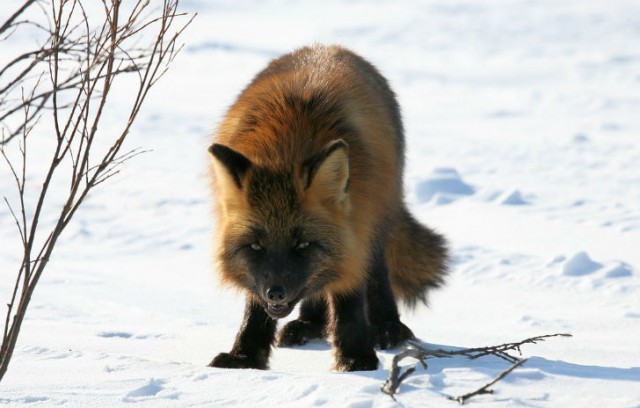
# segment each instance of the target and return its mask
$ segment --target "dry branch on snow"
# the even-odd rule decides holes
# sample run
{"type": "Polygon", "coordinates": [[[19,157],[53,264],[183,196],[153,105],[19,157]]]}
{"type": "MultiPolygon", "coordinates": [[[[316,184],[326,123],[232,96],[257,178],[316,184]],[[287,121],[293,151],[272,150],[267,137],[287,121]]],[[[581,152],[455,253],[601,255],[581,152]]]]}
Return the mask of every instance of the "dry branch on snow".
{"type": "Polygon", "coordinates": [[[393,398],[401,384],[406,378],[416,370],[416,366],[411,366],[403,371],[399,365],[401,361],[409,357],[417,359],[426,370],[428,366],[426,360],[430,358],[449,358],[455,356],[464,356],[470,359],[475,359],[489,355],[498,357],[512,364],[511,366],[492,381],[475,391],[456,397],[448,397],[462,404],[471,397],[483,394],[491,393],[490,387],[505,377],[514,370],[526,362],[526,360],[509,354],[509,352],[516,352],[521,355],[521,346],[527,344],[535,344],[552,337],[571,337],[571,334],[560,333],[556,334],[537,336],[513,343],[507,343],[496,346],[492,346],[455,350],[432,349],[425,347],[418,341],[409,341],[405,349],[393,358],[388,380],[383,385],[381,390],[393,398]]]}

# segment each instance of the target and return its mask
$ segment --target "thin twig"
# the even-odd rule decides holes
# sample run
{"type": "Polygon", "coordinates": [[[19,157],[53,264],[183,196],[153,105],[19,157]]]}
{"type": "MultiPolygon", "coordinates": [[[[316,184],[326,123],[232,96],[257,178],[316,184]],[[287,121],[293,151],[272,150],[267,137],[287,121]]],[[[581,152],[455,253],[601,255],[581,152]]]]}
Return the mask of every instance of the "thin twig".
{"type": "Polygon", "coordinates": [[[557,334],[537,336],[513,343],[507,343],[495,346],[491,346],[454,350],[430,349],[423,346],[418,343],[417,347],[421,348],[425,354],[425,358],[434,357],[454,356],[459,355],[465,356],[471,359],[475,359],[486,356],[491,355],[498,357],[513,364],[521,359],[508,353],[510,351],[516,351],[520,355],[522,354],[520,350],[521,346],[527,344],[536,344],[552,337],[571,337],[571,334],[563,333],[557,333],[557,334]]]}
{"type": "Polygon", "coordinates": [[[394,356],[388,379],[382,386],[381,391],[389,395],[393,398],[402,381],[415,371],[416,367],[412,366],[401,373],[401,370],[399,366],[399,362],[407,357],[411,357],[418,360],[422,365],[424,369],[427,369],[427,365],[422,351],[414,348],[408,348],[394,356]]]}
{"type": "Polygon", "coordinates": [[[399,366],[400,362],[406,358],[409,357],[419,360],[425,369],[427,368],[426,359],[433,358],[449,358],[455,356],[463,356],[469,359],[475,359],[490,355],[496,356],[513,364],[517,364],[524,360],[511,355],[507,351],[516,351],[521,355],[521,346],[525,344],[536,344],[552,337],[570,337],[573,335],[566,333],[556,333],[558,334],[545,335],[533,337],[514,343],[507,343],[496,346],[492,346],[454,350],[432,349],[425,347],[417,340],[411,340],[407,341],[406,348],[393,358],[387,381],[383,385],[381,390],[395,399],[394,396],[397,392],[400,385],[409,375],[415,371],[415,366],[407,369],[403,374],[399,366]]]}
{"type": "Polygon", "coordinates": [[[520,366],[529,360],[525,359],[518,361],[498,375],[495,379],[476,390],[460,396],[455,397],[449,396],[447,399],[458,402],[461,406],[469,399],[475,396],[479,395],[488,394],[492,394],[493,390],[489,388],[507,376],[507,375],[520,366]]]}
{"type": "Polygon", "coordinates": [[[35,0],[26,0],[20,8],[3,23],[0,27],[0,34],[4,33],[7,30],[14,25],[15,20],[28,8],[34,3],[37,1],[35,0]]]}

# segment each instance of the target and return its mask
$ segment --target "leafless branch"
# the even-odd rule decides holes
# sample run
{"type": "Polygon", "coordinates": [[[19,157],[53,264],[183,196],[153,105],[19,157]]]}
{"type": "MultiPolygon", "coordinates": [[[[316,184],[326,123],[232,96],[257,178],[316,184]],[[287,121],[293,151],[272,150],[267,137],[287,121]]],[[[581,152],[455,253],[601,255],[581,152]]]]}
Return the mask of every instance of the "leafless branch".
{"type": "Polygon", "coordinates": [[[20,53],[0,69],[0,151],[16,184],[18,204],[5,200],[18,227],[23,251],[23,258],[18,270],[13,293],[9,302],[0,349],[0,381],[6,372],[30,300],[60,236],[91,190],[117,174],[122,164],[145,151],[137,148],[121,155],[125,141],[149,91],[166,70],[180,48],[178,38],[195,17],[177,12],[179,0],[155,0],[162,4],[160,10],[151,8],[151,0],[138,0],[126,3],[119,0],[101,0],[99,10],[87,10],[83,0],[29,0],[0,27],[0,34],[14,30],[21,24],[33,26],[43,31],[45,37],[41,47],[20,53]],[[28,153],[28,136],[45,113],[50,114],[45,133],[53,135],[54,144],[49,162],[45,164],[38,192],[27,198],[27,167],[32,168],[28,153]],[[120,78],[132,72],[139,82],[131,99],[126,121],[119,131],[103,134],[99,125],[109,113],[111,91],[120,78]],[[49,26],[21,17],[33,3],[42,4],[41,11],[47,18],[49,26]],[[59,189],[63,179],[69,182],[62,205],[58,208],[46,201],[53,189],[59,189]],[[44,217],[55,222],[48,232],[42,225],[44,217]],[[17,149],[17,154],[7,154],[8,149],[17,149]],[[21,135],[18,145],[10,141],[21,135]],[[22,95],[19,99],[13,95],[18,89],[22,95]],[[27,211],[28,201],[34,205],[27,211]]]}
{"type": "Polygon", "coordinates": [[[413,346],[414,342],[412,342],[409,347],[406,348],[393,358],[388,379],[382,387],[381,390],[395,399],[394,395],[402,382],[405,379],[417,369],[415,365],[408,368],[402,373],[399,363],[403,360],[409,357],[419,360],[425,370],[428,367],[423,353],[421,349],[415,348],[413,346]]]}
{"type": "MultiPolygon", "coordinates": [[[[173,33],[166,31],[160,34],[162,48],[153,48],[153,56],[160,56],[160,61],[149,59],[148,45],[140,45],[142,36],[152,27],[159,26],[163,29],[173,26],[175,18],[191,18],[184,13],[178,13],[174,5],[175,0],[165,2],[159,16],[152,13],[149,0],[132,2],[131,10],[116,20],[109,15],[100,27],[90,29],[87,24],[89,19],[81,2],[77,0],[57,1],[48,8],[42,8],[52,21],[50,28],[31,20],[25,20],[24,24],[36,27],[46,34],[41,47],[20,54],[0,68],[0,125],[4,131],[0,144],[5,144],[20,134],[24,122],[12,123],[10,119],[27,104],[33,108],[26,124],[30,123],[43,111],[76,106],[70,102],[65,106],[54,100],[53,89],[49,88],[34,93],[33,97],[24,101],[11,97],[12,91],[26,83],[32,75],[50,71],[52,56],[56,61],[58,68],[55,79],[56,96],[63,96],[66,91],[75,93],[89,77],[105,78],[107,65],[112,65],[112,74],[134,73],[141,76],[146,73],[149,64],[154,65],[153,80],[148,84],[152,87],[166,69],[179,50],[181,45],[175,43],[175,39],[182,33],[182,28],[174,32],[174,38],[166,38],[173,33]],[[110,32],[110,25],[115,21],[119,23],[114,32],[110,32]]],[[[101,3],[106,14],[114,10],[110,1],[101,3]]],[[[100,92],[94,89],[91,97],[99,98],[100,92]]]]}
{"type": "Polygon", "coordinates": [[[0,35],[4,34],[8,30],[15,26],[17,24],[16,20],[32,5],[37,1],[35,0],[27,0],[20,6],[18,10],[7,19],[0,27],[0,35]]]}
{"type": "Polygon", "coordinates": [[[407,368],[403,373],[399,365],[402,360],[409,357],[416,359],[422,364],[425,369],[427,368],[426,360],[430,358],[449,358],[455,356],[463,356],[469,359],[475,359],[489,355],[498,357],[514,365],[514,366],[495,381],[487,385],[487,388],[506,376],[508,373],[525,361],[508,353],[515,351],[521,356],[521,346],[528,344],[536,344],[552,337],[571,337],[571,334],[563,333],[556,334],[537,336],[513,343],[507,343],[496,346],[492,346],[454,350],[432,349],[425,347],[418,341],[411,340],[407,342],[406,348],[393,358],[392,364],[387,381],[383,385],[381,390],[393,398],[403,380],[416,370],[415,366],[407,368]]]}
{"type": "Polygon", "coordinates": [[[488,394],[492,394],[493,390],[489,388],[507,376],[511,372],[525,363],[528,359],[524,359],[516,362],[497,376],[495,379],[476,390],[460,396],[454,397],[448,397],[449,400],[455,401],[462,405],[469,399],[475,396],[479,395],[488,394]]]}
{"type": "Polygon", "coordinates": [[[444,350],[440,349],[432,350],[426,348],[422,348],[428,359],[429,356],[440,357],[448,357],[458,355],[462,355],[467,357],[470,359],[475,359],[489,355],[493,355],[513,364],[521,359],[508,353],[510,351],[514,351],[521,355],[521,346],[527,344],[536,344],[552,337],[571,337],[571,334],[563,333],[559,333],[557,334],[538,336],[526,339],[518,342],[502,344],[497,346],[490,346],[457,350],[444,350]]]}

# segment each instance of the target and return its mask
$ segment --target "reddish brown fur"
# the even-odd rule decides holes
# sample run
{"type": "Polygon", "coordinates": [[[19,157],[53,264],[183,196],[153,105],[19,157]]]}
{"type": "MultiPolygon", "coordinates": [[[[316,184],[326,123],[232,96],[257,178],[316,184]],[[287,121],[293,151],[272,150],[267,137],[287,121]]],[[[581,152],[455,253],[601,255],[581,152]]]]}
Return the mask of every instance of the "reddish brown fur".
{"type": "MultiPolygon", "coordinates": [[[[302,162],[320,151],[329,143],[342,136],[328,129],[339,118],[331,116],[340,114],[349,118],[350,125],[358,129],[358,134],[368,137],[356,139],[346,138],[350,153],[350,206],[358,210],[351,214],[340,214],[336,211],[327,211],[317,204],[314,195],[301,192],[304,207],[344,231],[341,241],[344,257],[339,269],[343,272],[340,280],[332,283],[326,290],[333,291],[349,290],[364,280],[369,249],[376,225],[393,208],[398,206],[402,195],[399,189],[402,184],[398,183],[396,158],[400,156],[392,137],[394,130],[388,113],[380,109],[384,102],[355,70],[334,57],[348,53],[343,48],[323,48],[298,71],[278,73],[259,79],[243,92],[230,110],[218,133],[216,141],[242,153],[256,165],[275,170],[286,171],[292,167],[295,173],[301,173],[302,162]],[[341,104],[343,112],[329,111],[327,117],[313,118],[300,118],[297,112],[287,107],[284,100],[292,90],[300,93],[302,98],[309,98],[318,90],[326,93],[327,100],[341,104]],[[247,115],[254,115],[261,125],[254,127],[250,137],[239,137],[238,132],[242,127],[247,115]],[[372,166],[372,156],[376,164],[372,166]]],[[[242,195],[233,199],[239,206],[237,211],[230,211],[221,217],[221,234],[228,234],[226,225],[239,225],[239,219],[246,217],[247,211],[242,204],[242,195]]],[[[235,280],[230,272],[222,268],[223,280],[230,281],[235,280]]]]}
{"type": "MultiPolygon", "coordinates": [[[[344,232],[341,242],[345,256],[340,267],[341,279],[332,283],[326,290],[333,291],[349,290],[364,280],[370,245],[382,220],[386,220],[394,227],[386,248],[395,295],[412,302],[425,285],[439,284],[444,268],[445,256],[441,246],[433,249],[416,261],[411,254],[415,248],[410,231],[412,224],[405,219],[403,208],[402,173],[403,167],[402,136],[384,98],[394,98],[380,91],[374,81],[362,74],[360,58],[342,48],[315,46],[311,52],[307,47],[292,56],[299,59],[296,71],[278,69],[278,60],[256,78],[242,93],[227,114],[218,131],[216,141],[241,153],[258,166],[279,171],[293,171],[299,175],[304,160],[318,153],[329,143],[342,137],[349,146],[350,177],[348,209],[357,209],[352,212],[341,213],[325,210],[314,201],[313,194],[303,194],[303,186],[299,186],[304,208],[333,224],[344,232]],[[312,98],[318,91],[324,94],[326,107],[305,118],[289,107],[285,101],[289,94],[295,93],[303,100],[312,98]],[[346,135],[335,131],[333,125],[344,117],[348,118],[348,125],[357,131],[346,135]],[[414,262],[414,267],[403,267],[407,262],[414,262]]],[[[224,205],[218,206],[219,232],[218,245],[225,241],[224,237],[239,229],[250,212],[242,195],[227,194],[227,212],[224,205]]],[[[237,273],[220,265],[223,282],[235,282],[238,278],[237,273]]],[[[231,190],[219,185],[218,194],[224,195],[231,190]]]]}
{"type": "Polygon", "coordinates": [[[257,289],[246,262],[236,255],[239,247],[248,243],[251,228],[258,225],[267,233],[269,245],[297,245],[291,235],[291,226],[303,226],[309,238],[325,244],[324,256],[317,257],[305,288],[305,297],[356,293],[365,287],[375,248],[383,248],[394,295],[412,304],[417,300],[425,300],[427,288],[440,285],[445,271],[446,251],[443,238],[416,222],[407,211],[403,201],[404,136],[397,103],[384,78],[367,61],[338,46],[315,46],[301,49],[273,61],[241,94],[229,110],[216,135],[215,144],[220,150],[214,153],[212,164],[218,218],[216,247],[218,266],[222,281],[264,297],[257,289]]]}

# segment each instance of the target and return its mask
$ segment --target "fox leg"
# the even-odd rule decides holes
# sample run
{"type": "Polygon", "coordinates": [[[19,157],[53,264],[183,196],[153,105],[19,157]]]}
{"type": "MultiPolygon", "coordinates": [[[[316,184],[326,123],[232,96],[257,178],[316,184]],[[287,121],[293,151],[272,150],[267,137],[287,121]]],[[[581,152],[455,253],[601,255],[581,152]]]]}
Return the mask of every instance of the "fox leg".
{"type": "Polygon", "coordinates": [[[341,371],[377,370],[378,360],[373,345],[368,325],[366,321],[364,295],[361,290],[354,293],[343,295],[333,295],[329,297],[331,315],[330,320],[330,325],[333,336],[333,342],[335,358],[335,369],[341,371]]]}
{"type": "Polygon", "coordinates": [[[397,305],[391,286],[389,278],[389,272],[384,254],[384,248],[375,248],[370,267],[369,277],[367,283],[367,314],[371,328],[375,347],[383,350],[395,347],[402,342],[415,337],[410,329],[400,321],[397,305]]]}
{"type": "Polygon", "coordinates": [[[299,317],[295,320],[291,321],[284,326],[278,334],[277,345],[282,347],[306,344],[310,339],[324,337],[327,323],[327,306],[325,298],[307,298],[301,303],[299,317]]]}
{"type": "Polygon", "coordinates": [[[277,321],[268,316],[262,305],[249,294],[247,297],[243,322],[241,328],[236,337],[232,350],[228,353],[220,353],[212,360],[209,366],[213,367],[228,368],[244,368],[267,369],[271,346],[274,340],[277,321]]]}

